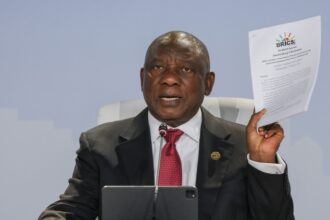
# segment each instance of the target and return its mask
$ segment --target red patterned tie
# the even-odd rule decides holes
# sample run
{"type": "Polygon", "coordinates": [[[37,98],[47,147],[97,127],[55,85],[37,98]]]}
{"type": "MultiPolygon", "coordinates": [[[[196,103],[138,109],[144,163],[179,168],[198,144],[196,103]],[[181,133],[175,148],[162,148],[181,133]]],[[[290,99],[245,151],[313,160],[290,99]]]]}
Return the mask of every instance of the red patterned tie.
{"type": "Polygon", "coordinates": [[[162,151],[161,156],[160,168],[159,177],[159,185],[176,185],[178,186],[182,185],[182,170],[180,158],[176,149],[176,147],[175,143],[180,137],[183,133],[181,130],[177,129],[169,129],[164,137],[165,137],[166,143],[162,151]]]}

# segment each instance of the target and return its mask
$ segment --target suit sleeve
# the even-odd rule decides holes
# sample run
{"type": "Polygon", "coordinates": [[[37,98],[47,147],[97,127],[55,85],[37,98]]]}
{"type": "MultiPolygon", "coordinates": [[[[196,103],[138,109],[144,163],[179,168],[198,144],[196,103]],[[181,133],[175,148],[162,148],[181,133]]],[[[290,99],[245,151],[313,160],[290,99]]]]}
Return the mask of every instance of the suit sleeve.
{"type": "Polygon", "coordinates": [[[293,209],[293,203],[290,192],[290,187],[288,179],[287,171],[286,169],[284,174],[268,174],[258,170],[254,168],[250,165],[248,165],[247,170],[247,184],[248,198],[250,210],[251,218],[254,220],[294,220],[293,209]]]}
{"type": "Polygon", "coordinates": [[[93,156],[93,153],[85,133],[83,133],[80,138],[80,148],[77,152],[76,164],[74,170],[72,177],[69,180],[69,184],[65,192],[61,195],[59,200],[47,207],[45,211],[40,215],[39,220],[58,220],[71,219],[94,220],[98,214],[99,200],[99,184],[98,167],[93,156]]]}

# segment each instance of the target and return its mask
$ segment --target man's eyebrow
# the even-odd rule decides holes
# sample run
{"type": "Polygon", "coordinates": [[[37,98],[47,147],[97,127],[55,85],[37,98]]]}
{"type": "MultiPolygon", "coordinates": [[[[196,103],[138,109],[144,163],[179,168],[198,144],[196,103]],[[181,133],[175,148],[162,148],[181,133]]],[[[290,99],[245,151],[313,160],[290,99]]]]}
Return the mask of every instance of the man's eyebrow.
{"type": "Polygon", "coordinates": [[[149,63],[162,62],[162,60],[156,57],[152,58],[149,60],[149,63]]]}

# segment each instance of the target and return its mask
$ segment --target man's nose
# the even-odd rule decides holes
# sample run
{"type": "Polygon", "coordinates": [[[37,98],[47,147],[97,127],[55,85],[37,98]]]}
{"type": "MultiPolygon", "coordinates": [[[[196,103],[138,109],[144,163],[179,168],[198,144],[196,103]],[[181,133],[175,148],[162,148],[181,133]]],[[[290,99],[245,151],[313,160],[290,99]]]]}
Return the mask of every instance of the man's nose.
{"type": "Polygon", "coordinates": [[[163,77],[162,80],[162,84],[168,85],[169,86],[178,85],[180,81],[180,77],[175,68],[168,68],[164,73],[162,77],[163,77]]]}

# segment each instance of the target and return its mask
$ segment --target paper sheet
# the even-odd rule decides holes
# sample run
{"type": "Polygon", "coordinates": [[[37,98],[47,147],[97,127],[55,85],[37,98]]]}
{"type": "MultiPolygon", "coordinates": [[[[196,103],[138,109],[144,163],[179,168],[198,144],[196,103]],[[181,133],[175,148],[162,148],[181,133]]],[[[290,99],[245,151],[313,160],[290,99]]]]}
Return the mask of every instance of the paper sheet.
{"type": "Polygon", "coordinates": [[[258,126],[263,126],[284,119],[301,112],[307,111],[317,76],[320,58],[321,36],[321,18],[319,16],[299,21],[256,30],[249,32],[249,39],[250,61],[254,99],[256,112],[266,107],[267,111],[263,118],[259,121],[258,126]]]}

